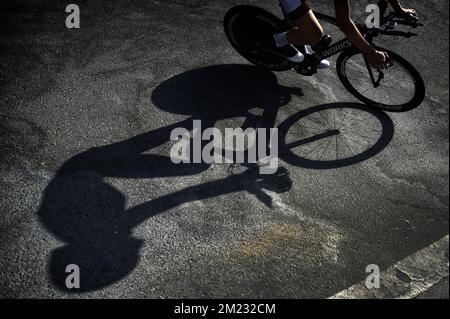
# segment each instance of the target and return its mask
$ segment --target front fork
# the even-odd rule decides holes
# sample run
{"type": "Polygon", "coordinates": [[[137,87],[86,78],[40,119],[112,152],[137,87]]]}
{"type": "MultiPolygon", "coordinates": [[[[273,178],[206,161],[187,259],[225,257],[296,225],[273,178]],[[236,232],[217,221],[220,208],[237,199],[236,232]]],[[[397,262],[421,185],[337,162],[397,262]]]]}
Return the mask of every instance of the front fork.
{"type": "Polygon", "coordinates": [[[379,87],[381,80],[384,78],[384,74],[381,70],[377,70],[378,74],[378,78],[375,78],[375,76],[373,70],[367,58],[365,57],[364,56],[364,60],[371,80],[374,87],[375,88],[379,87]]]}
{"type": "MultiPolygon", "coordinates": [[[[367,58],[363,55],[366,66],[367,69],[372,83],[374,87],[374,88],[378,88],[380,86],[381,82],[385,77],[383,70],[377,69],[376,70],[377,74],[374,74],[374,69],[371,67],[369,62],[367,58]]],[[[393,62],[388,58],[387,65],[387,69],[393,66],[393,62]]],[[[372,39],[368,39],[370,44],[372,44],[372,39]]]]}

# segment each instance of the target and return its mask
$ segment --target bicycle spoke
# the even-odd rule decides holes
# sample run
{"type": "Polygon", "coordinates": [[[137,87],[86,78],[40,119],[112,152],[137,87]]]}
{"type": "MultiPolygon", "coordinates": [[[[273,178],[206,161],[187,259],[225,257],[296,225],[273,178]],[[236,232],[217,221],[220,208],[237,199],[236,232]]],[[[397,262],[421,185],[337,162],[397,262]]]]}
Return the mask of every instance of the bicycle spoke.
{"type": "Polygon", "coordinates": [[[328,121],[320,111],[319,114],[324,120],[327,125],[327,127],[331,129],[333,127],[330,127],[330,125],[328,121]]]}
{"type": "Polygon", "coordinates": [[[335,156],[335,160],[337,161],[339,157],[339,150],[338,137],[336,134],[335,138],[336,150],[335,156]]]}
{"type": "Polygon", "coordinates": [[[344,135],[353,142],[357,142],[355,143],[361,146],[366,147],[366,144],[362,143],[361,141],[354,137],[349,134],[346,134],[348,135],[344,135]]]}
{"type": "Polygon", "coordinates": [[[356,115],[353,113],[351,113],[351,117],[352,116],[345,124],[344,127],[345,127],[350,123],[356,118],[356,115]]]}
{"type": "Polygon", "coordinates": [[[324,141],[310,151],[306,154],[304,155],[305,157],[311,154],[321,146],[324,144],[325,144],[326,140],[324,141]]]}
{"type": "Polygon", "coordinates": [[[319,160],[322,160],[323,156],[325,152],[328,148],[332,140],[333,139],[329,139],[328,143],[327,144],[327,145],[319,158],[319,160]]]}
{"type": "Polygon", "coordinates": [[[344,125],[341,125],[340,128],[341,129],[349,128],[350,127],[358,124],[362,122],[363,122],[364,119],[360,118],[362,117],[354,116],[353,118],[344,125]]]}
{"type": "Polygon", "coordinates": [[[345,140],[345,139],[341,137],[341,141],[342,140],[344,145],[349,152],[351,154],[353,151],[345,140]]]}
{"type": "Polygon", "coordinates": [[[346,111],[345,115],[341,121],[338,127],[337,126],[338,131],[341,127],[348,113],[346,111]]]}

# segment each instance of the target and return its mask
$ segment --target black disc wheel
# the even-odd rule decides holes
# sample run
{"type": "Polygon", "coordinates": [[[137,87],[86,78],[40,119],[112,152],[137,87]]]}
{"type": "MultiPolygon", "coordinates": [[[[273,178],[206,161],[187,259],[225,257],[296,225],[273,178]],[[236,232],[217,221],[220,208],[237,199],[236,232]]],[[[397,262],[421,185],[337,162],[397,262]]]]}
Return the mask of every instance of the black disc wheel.
{"type": "Polygon", "coordinates": [[[228,39],[232,45],[242,56],[255,65],[267,68],[273,71],[284,71],[292,68],[292,64],[278,51],[273,37],[275,33],[279,32],[287,27],[285,22],[263,9],[257,7],[245,5],[242,5],[231,8],[224,17],[224,28],[228,39]]]}

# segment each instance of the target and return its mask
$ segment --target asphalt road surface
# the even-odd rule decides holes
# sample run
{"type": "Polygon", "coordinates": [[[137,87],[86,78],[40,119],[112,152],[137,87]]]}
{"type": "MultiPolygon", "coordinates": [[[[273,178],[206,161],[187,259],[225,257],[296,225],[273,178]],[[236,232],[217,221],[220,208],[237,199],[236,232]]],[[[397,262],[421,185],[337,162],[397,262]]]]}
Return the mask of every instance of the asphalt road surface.
{"type": "MultiPolygon", "coordinates": [[[[427,84],[426,98],[420,107],[405,113],[383,113],[366,109],[345,90],[335,73],[335,57],[331,69],[305,78],[293,72],[273,73],[254,67],[236,53],[226,39],[222,24],[224,14],[234,5],[245,3],[255,4],[281,16],[276,1],[171,0],[77,1],[81,11],[81,29],[66,29],[65,2],[53,0],[0,1],[1,36],[0,67],[0,297],[19,298],[124,298],[327,298],[366,279],[366,265],[375,264],[383,271],[448,235],[449,161],[448,116],[449,103],[448,82],[448,0],[403,1],[417,10],[424,25],[412,39],[383,37],[376,43],[400,54],[417,68],[427,84]],[[294,154],[280,156],[280,168],[276,175],[260,175],[253,168],[227,164],[173,164],[168,157],[171,149],[170,133],[176,127],[190,127],[193,119],[201,119],[204,127],[232,128],[269,116],[275,127],[291,119],[306,120],[310,114],[309,124],[317,124],[347,113],[356,118],[359,130],[349,134],[344,147],[352,155],[365,154],[354,161],[335,163],[332,153],[304,153],[302,161],[294,154]],[[65,269],[70,263],[80,266],[80,289],[65,288],[65,269]],[[379,139],[376,149],[363,153],[379,139]]],[[[422,297],[448,298],[448,274],[422,297]]],[[[315,10],[332,13],[331,1],[311,1],[315,10]]],[[[354,15],[363,14],[366,2],[355,0],[354,15]]],[[[336,39],[342,36],[331,25],[323,25],[336,39]]],[[[435,252],[448,264],[448,248],[435,252]]],[[[301,129],[286,136],[306,134],[301,129]]]]}

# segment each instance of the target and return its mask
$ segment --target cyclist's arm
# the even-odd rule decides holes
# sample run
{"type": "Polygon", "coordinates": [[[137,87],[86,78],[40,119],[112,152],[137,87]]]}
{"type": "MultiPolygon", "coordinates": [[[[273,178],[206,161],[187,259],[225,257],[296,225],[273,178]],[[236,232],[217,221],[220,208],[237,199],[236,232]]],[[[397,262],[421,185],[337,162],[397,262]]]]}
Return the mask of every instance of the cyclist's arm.
{"type": "Polygon", "coordinates": [[[394,11],[398,12],[402,10],[403,9],[401,5],[399,0],[389,0],[390,5],[391,5],[394,10],[394,11]]]}
{"type": "Polygon", "coordinates": [[[338,27],[343,31],[352,44],[360,50],[368,59],[371,65],[376,68],[386,68],[386,62],[388,58],[387,53],[379,52],[368,43],[358,29],[351,17],[351,10],[349,0],[334,0],[335,4],[336,15],[336,19],[338,27]]]}
{"type": "Polygon", "coordinates": [[[400,2],[400,0],[388,0],[390,4],[396,13],[401,17],[411,20],[418,20],[417,12],[413,9],[409,9],[403,8],[403,7],[400,2]]]}
{"type": "Polygon", "coordinates": [[[335,4],[336,18],[337,25],[352,43],[355,46],[362,52],[365,53],[369,51],[371,47],[369,43],[365,39],[356,26],[351,17],[351,10],[349,0],[334,0],[335,4]]]}

